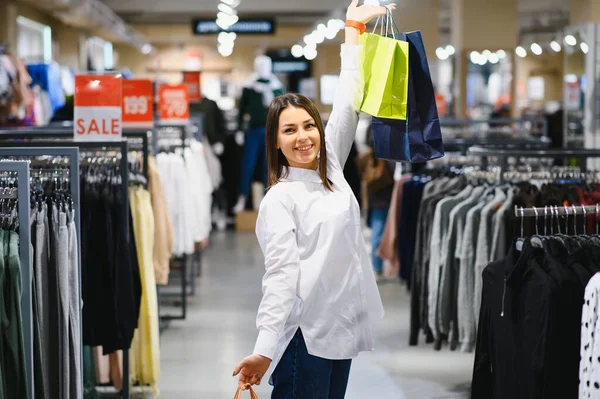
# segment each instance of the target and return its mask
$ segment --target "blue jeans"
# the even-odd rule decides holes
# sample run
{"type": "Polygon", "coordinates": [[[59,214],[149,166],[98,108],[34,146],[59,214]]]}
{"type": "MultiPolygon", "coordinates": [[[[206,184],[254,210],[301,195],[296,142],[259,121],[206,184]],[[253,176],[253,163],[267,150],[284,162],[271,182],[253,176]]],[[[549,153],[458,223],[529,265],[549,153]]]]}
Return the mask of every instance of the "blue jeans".
{"type": "Polygon", "coordinates": [[[271,399],[343,399],[347,388],[351,364],[351,360],[328,360],[308,354],[302,332],[298,329],[272,375],[273,390],[271,399]]]}
{"type": "Polygon", "coordinates": [[[266,146],[265,135],[265,128],[253,128],[247,130],[245,136],[245,143],[241,174],[239,182],[239,195],[242,196],[248,197],[253,177],[257,166],[261,166],[263,173],[263,179],[266,189],[267,179],[266,146]],[[262,159],[262,164],[258,165],[258,159],[262,159]]]}
{"type": "Polygon", "coordinates": [[[381,274],[383,271],[383,260],[377,255],[377,251],[380,245],[387,219],[389,208],[375,208],[371,209],[370,222],[371,231],[372,261],[373,267],[376,273],[381,274]]]}

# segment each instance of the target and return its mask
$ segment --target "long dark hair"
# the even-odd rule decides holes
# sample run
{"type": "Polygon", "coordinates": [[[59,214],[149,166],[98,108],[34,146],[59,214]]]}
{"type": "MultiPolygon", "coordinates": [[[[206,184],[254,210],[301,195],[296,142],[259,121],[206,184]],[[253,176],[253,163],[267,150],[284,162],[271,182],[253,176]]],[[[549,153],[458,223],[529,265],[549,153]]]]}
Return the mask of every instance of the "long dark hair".
{"type": "Polygon", "coordinates": [[[275,98],[271,104],[268,113],[266,125],[266,148],[268,171],[268,186],[269,188],[278,183],[282,177],[287,177],[287,169],[284,176],[284,166],[289,168],[289,164],[281,149],[277,149],[277,143],[280,115],[283,110],[289,107],[303,108],[314,120],[320,135],[321,145],[319,155],[319,164],[318,170],[323,186],[332,191],[332,187],[327,175],[327,162],[326,147],[323,124],[321,119],[320,114],[315,105],[311,100],[301,94],[289,93],[275,98]]]}

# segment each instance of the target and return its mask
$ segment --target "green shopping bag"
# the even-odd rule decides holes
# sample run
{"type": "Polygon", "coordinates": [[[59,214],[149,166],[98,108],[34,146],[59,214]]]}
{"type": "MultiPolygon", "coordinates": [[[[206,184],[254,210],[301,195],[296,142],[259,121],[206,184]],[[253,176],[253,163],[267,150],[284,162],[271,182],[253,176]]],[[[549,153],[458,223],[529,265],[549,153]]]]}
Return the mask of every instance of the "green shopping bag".
{"type": "Polygon", "coordinates": [[[402,41],[380,35],[369,33],[365,33],[360,36],[360,41],[363,46],[363,51],[361,57],[361,71],[364,84],[364,93],[361,111],[376,117],[399,120],[407,120],[408,81],[409,61],[408,57],[409,51],[409,45],[406,41],[402,41]]]}

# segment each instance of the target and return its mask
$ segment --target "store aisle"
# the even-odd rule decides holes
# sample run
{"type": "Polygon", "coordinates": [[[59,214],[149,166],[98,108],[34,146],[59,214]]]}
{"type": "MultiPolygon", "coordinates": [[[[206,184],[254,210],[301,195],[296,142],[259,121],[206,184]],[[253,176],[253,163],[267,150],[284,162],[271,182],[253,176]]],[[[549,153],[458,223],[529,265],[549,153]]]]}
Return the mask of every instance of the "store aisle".
{"type": "MultiPolygon", "coordinates": [[[[212,238],[211,247],[203,256],[203,275],[198,281],[196,296],[189,299],[188,320],[173,322],[161,337],[161,360],[162,372],[161,397],[168,399],[209,399],[233,397],[237,381],[231,374],[237,362],[252,350],[256,336],[255,317],[261,294],[261,281],[263,270],[263,259],[254,234],[216,233],[212,238]]],[[[473,356],[447,351],[436,352],[429,346],[408,348],[409,299],[404,289],[396,283],[386,283],[380,286],[387,316],[378,334],[376,352],[363,354],[353,363],[347,399],[382,398],[407,399],[466,398],[467,394],[449,388],[466,385],[470,378],[473,356]]],[[[257,391],[261,399],[269,399],[270,386],[260,386],[257,391]]]]}

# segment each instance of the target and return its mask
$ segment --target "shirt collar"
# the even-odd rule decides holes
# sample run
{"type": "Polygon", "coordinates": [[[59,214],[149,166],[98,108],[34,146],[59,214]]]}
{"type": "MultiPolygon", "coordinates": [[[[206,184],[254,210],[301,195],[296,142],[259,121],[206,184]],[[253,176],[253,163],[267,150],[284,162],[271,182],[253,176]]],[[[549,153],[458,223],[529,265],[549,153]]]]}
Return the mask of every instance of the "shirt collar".
{"type": "Polygon", "coordinates": [[[285,177],[280,180],[283,181],[303,181],[315,183],[321,183],[321,178],[317,170],[308,169],[292,167],[287,167],[287,177],[284,170],[284,175],[285,177]]]}

